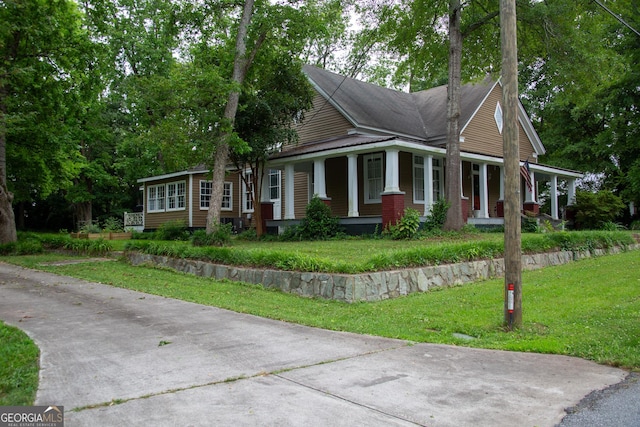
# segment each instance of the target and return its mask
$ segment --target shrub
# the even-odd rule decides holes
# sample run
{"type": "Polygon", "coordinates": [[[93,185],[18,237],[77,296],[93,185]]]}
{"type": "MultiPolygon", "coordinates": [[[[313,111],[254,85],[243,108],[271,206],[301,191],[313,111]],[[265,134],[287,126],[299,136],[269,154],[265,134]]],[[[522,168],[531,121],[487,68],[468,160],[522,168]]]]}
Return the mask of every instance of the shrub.
{"type": "Polygon", "coordinates": [[[521,228],[522,232],[535,233],[539,231],[539,226],[537,218],[530,217],[525,215],[522,219],[521,228]]]}
{"type": "Polygon", "coordinates": [[[279,235],[279,240],[284,241],[297,241],[301,240],[300,232],[299,230],[299,226],[297,225],[291,225],[285,227],[283,232],[279,235]]]}
{"type": "Polygon", "coordinates": [[[595,193],[581,190],[576,193],[576,201],[573,207],[576,213],[576,228],[581,229],[598,229],[608,222],[613,222],[619,213],[626,207],[620,198],[609,191],[602,191],[595,193]]]}
{"type": "Polygon", "coordinates": [[[231,240],[233,225],[230,223],[225,224],[221,223],[217,228],[216,226],[211,233],[207,233],[206,230],[198,230],[194,232],[191,238],[191,241],[194,246],[226,246],[231,240]]]}
{"type": "Polygon", "coordinates": [[[339,219],[332,215],[330,207],[325,204],[319,197],[314,196],[306,208],[306,216],[302,220],[299,227],[299,235],[302,240],[325,240],[336,236],[340,232],[339,219]]]}
{"type": "Polygon", "coordinates": [[[433,205],[429,214],[426,218],[425,222],[423,227],[425,231],[430,231],[440,229],[442,229],[446,219],[447,212],[450,206],[449,202],[444,199],[440,199],[433,205]]]}
{"type": "Polygon", "coordinates": [[[103,225],[103,230],[107,232],[122,232],[124,231],[124,227],[122,219],[114,217],[109,217],[104,220],[103,225]]]}
{"type": "Polygon", "coordinates": [[[420,226],[420,216],[417,210],[410,208],[406,208],[402,217],[397,221],[395,225],[389,225],[388,232],[393,240],[397,240],[410,239],[415,237],[420,226]]]}
{"type": "Polygon", "coordinates": [[[177,241],[175,240],[185,241],[189,239],[190,235],[187,229],[186,223],[182,220],[175,220],[171,221],[168,221],[162,224],[155,233],[158,240],[162,240],[177,241]]]}
{"type": "Polygon", "coordinates": [[[81,233],[99,233],[102,231],[98,223],[93,221],[87,221],[80,226],[79,231],[81,233]]]}
{"type": "MultiPolygon", "coordinates": [[[[237,235],[237,239],[239,240],[248,241],[256,241],[258,240],[257,233],[255,228],[250,228],[250,229],[243,231],[237,235]]],[[[263,237],[265,236],[264,234],[263,237]]]]}

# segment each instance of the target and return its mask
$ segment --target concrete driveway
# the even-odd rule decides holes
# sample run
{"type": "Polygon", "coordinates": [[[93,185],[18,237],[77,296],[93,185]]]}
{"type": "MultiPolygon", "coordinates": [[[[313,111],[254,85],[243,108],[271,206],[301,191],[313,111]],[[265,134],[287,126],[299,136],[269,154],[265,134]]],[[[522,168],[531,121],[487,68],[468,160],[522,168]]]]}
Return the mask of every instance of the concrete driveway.
{"type": "Polygon", "coordinates": [[[64,405],[66,426],[120,426],[124,425],[185,426],[387,426],[391,425],[460,426],[554,426],[564,417],[564,409],[577,404],[586,394],[622,381],[627,372],[570,357],[474,349],[442,345],[414,344],[403,341],[320,330],[78,280],[0,263],[0,319],[29,333],[41,350],[40,383],[36,405],[64,405]]]}

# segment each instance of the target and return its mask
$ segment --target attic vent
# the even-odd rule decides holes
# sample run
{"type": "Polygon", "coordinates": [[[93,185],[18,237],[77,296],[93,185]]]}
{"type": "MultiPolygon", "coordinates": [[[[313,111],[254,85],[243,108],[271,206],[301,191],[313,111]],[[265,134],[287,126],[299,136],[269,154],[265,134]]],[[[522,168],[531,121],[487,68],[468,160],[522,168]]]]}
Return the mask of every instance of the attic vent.
{"type": "Polygon", "coordinates": [[[494,114],[494,118],[500,134],[502,133],[503,127],[503,121],[502,110],[499,102],[498,101],[494,114]]]}

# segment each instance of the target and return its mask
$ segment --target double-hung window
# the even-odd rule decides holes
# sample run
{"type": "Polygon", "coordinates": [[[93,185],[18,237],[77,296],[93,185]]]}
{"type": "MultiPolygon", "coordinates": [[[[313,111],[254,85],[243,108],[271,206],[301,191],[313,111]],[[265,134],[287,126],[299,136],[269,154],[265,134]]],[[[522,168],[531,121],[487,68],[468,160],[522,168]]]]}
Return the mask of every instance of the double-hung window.
{"type": "Polygon", "coordinates": [[[254,211],[253,196],[254,192],[253,185],[253,176],[251,170],[244,171],[244,177],[242,180],[242,207],[243,213],[251,213],[254,211]]]}
{"type": "Polygon", "coordinates": [[[165,209],[165,184],[159,185],[147,186],[147,212],[163,212],[165,209]]]}
{"type": "Polygon", "coordinates": [[[147,186],[147,212],[151,213],[160,212],[183,210],[186,208],[186,181],[179,181],[163,184],[153,185],[147,186]]]}
{"type": "Polygon", "coordinates": [[[166,192],[167,196],[166,205],[167,203],[166,210],[169,211],[180,210],[184,210],[186,205],[185,201],[186,185],[187,184],[183,181],[179,182],[174,182],[166,184],[166,192]]]}
{"type": "Polygon", "coordinates": [[[231,211],[233,208],[233,202],[232,204],[233,196],[233,186],[232,182],[223,182],[223,194],[221,210],[224,211],[231,211]]]}
{"type": "Polygon", "coordinates": [[[381,194],[383,191],[383,153],[378,153],[374,154],[363,155],[364,177],[364,202],[369,204],[376,203],[381,203],[381,194]]]}
{"type": "Polygon", "coordinates": [[[413,188],[414,190],[413,195],[414,203],[418,204],[425,202],[425,179],[424,160],[424,156],[413,155],[413,177],[414,183],[413,188]]]}
{"type": "MultiPolygon", "coordinates": [[[[212,190],[212,181],[200,180],[200,210],[207,210],[209,209],[212,190]]],[[[222,203],[221,210],[224,211],[232,211],[233,207],[233,186],[232,182],[224,182],[222,203]]]]}
{"type": "Polygon", "coordinates": [[[200,209],[205,210],[209,209],[212,189],[212,182],[210,181],[200,180],[200,209]]]}
{"type": "Polygon", "coordinates": [[[432,162],[433,168],[433,201],[435,202],[443,198],[444,198],[444,175],[443,163],[441,159],[436,159],[434,158],[432,162]]]}

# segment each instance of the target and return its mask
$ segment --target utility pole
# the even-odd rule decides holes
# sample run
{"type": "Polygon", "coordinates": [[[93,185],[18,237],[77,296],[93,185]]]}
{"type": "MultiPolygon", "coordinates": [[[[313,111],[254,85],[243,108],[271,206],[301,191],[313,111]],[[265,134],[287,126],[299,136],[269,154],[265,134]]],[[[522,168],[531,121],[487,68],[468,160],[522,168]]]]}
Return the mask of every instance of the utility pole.
{"type": "Polygon", "coordinates": [[[500,0],[501,44],[502,59],[503,115],[503,149],[505,181],[504,217],[505,223],[504,241],[505,253],[505,272],[504,307],[505,323],[509,330],[518,329],[522,324],[521,233],[520,210],[519,140],[518,135],[518,84],[517,51],[516,14],[516,0],[500,0]]]}

